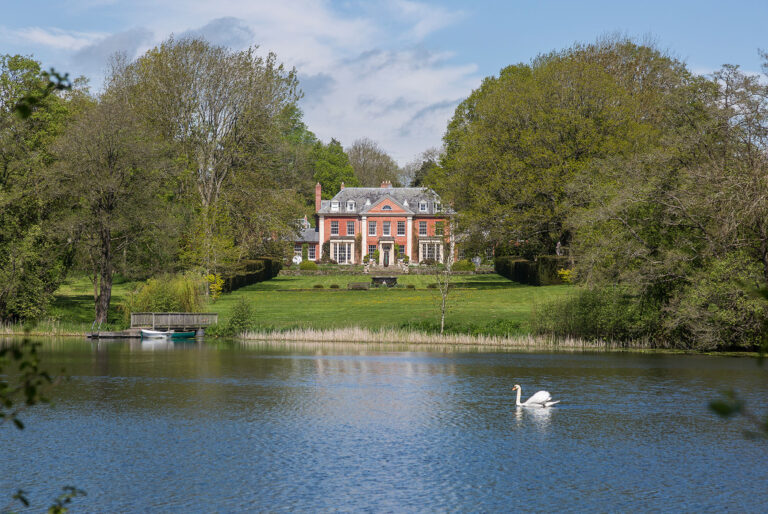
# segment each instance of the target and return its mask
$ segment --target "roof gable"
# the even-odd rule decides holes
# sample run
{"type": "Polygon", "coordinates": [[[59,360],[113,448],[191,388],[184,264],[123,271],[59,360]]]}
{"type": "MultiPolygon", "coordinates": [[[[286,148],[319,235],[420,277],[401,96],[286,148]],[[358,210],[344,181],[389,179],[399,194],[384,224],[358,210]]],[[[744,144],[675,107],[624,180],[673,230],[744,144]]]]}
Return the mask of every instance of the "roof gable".
{"type": "Polygon", "coordinates": [[[373,213],[380,214],[412,214],[411,210],[406,208],[396,200],[388,195],[380,199],[375,203],[365,210],[365,212],[373,214],[373,213]]]}

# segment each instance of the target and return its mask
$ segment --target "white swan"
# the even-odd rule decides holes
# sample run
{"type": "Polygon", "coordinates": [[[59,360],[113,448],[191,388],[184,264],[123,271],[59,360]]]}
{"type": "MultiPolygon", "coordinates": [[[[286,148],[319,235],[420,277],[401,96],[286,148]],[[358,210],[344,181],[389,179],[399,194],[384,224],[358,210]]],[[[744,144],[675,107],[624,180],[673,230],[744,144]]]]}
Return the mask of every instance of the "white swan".
{"type": "Polygon", "coordinates": [[[516,406],[531,407],[542,407],[540,408],[550,407],[560,402],[558,401],[552,401],[552,398],[549,392],[545,391],[538,391],[525,402],[522,404],[520,400],[521,396],[521,386],[516,384],[513,388],[513,391],[517,390],[516,406]]]}

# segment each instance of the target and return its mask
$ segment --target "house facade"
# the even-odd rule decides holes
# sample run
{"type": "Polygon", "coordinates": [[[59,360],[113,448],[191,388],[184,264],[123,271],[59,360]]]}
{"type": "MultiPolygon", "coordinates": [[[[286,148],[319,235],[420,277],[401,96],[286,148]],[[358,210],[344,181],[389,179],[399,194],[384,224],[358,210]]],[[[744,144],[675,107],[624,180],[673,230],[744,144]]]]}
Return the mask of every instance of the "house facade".
{"type": "Polygon", "coordinates": [[[323,256],[323,243],[328,242],[329,257],[340,264],[357,264],[367,255],[372,256],[378,250],[378,265],[388,266],[407,255],[411,263],[418,263],[428,259],[444,262],[446,258],[445,251],[454,251],[450,222],[453,211],[441,205],[439,196],[433,190],[410,187],[393,187],[390,182],[383,182],[380,188],[344,187],[330,200],[321,200],[322,189],[319,183],[315,187],[316,228],[309,227],[307,222],[302,228],[300,239],[295,245],[294,252],[300,255],[304,244],[308,246],[307,259],[320,260],[323,256]]]}

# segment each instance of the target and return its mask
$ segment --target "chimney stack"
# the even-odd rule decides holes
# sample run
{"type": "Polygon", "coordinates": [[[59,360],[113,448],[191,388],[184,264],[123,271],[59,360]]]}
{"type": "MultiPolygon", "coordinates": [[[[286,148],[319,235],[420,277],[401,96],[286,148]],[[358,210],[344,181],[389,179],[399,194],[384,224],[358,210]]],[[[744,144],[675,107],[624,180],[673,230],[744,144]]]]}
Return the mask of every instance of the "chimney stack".
{"type": "Polygon", "coordinates": [[[318,182],[315,187],[315,202],[316,212],[320,211],[321,205],[321,196],[322,188],[320,183],[318,182]]]}
{"type": "Polygon", "coordinates": [[[390,183],[387,181],[382,181],[381,186],[381,188],[386,188],[391,187],[390,183]]]}
{"type": "Polygon", "coordinates": [[[345,187],[345,185],[343,181],[342,181],[340,185],[340,190],[343,190],[345,187]]]}

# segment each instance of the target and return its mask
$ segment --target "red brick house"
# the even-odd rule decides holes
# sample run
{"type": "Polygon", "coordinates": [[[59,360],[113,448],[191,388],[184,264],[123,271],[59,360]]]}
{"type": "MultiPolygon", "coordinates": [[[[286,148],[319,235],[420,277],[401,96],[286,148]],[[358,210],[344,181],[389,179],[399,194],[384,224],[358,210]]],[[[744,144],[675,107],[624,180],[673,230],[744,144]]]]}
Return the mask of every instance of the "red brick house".
{"type": "Polygon", "coordinates": [[[317,184],[315,189],[316,227],[312,228],[305,222],[294,250],[300,256],[303,243],[308,245],[308,259],[321,260],[323,242],[329,242],[330,258],[341,264],[357,264],[357,250],[356,245],[360,245],[360,259],[366,255],[372,255],[374,251],[379,250],[379,265],[388,266],[406,255],[413,264],[429,259],[445,262],[443,242],[447,240],[450,246],[450,252],[454,251],[453,239],[450,233],[450,218],[454,211],[441,205],[439,196],[433,190],[416,187],[392,187],[392,183],[384,182],[380,188],[343,187],[331,200],[321,200],[321,184],[317,184]]]}

